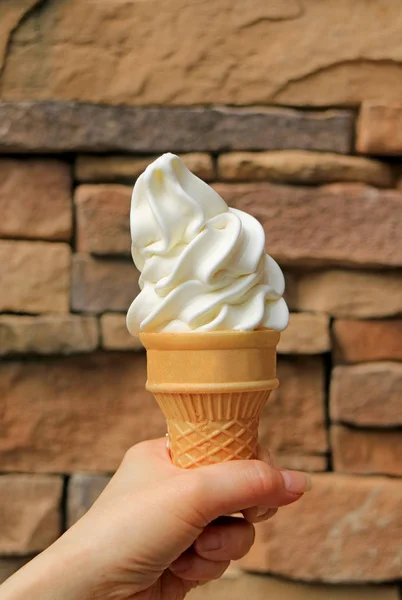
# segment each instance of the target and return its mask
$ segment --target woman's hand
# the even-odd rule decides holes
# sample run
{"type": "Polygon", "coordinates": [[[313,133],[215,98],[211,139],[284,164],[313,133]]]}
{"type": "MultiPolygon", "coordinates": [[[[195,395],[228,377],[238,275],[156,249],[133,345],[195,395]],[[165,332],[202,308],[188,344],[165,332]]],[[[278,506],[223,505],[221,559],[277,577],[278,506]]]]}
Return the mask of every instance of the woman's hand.
{"type": "Polygon", "coordinates": [[[274,469],[267,460],[234,461],[187,471],[172,466],[165,445],[165,439],[140,444],[129,450],[116,474],[89,512],[54,544],[6,582],[0,590],[0,599],[63,600],[182,600],[190,589],[222,575],[232,559],[239,559],[247,553],[254,540],[254,528],[252,523],[272,517],[278,508],[298,500],[310,487],[309,477],[301,473],[274,469]],[[243,512],[244,518],[229,516],[243,512]]]}

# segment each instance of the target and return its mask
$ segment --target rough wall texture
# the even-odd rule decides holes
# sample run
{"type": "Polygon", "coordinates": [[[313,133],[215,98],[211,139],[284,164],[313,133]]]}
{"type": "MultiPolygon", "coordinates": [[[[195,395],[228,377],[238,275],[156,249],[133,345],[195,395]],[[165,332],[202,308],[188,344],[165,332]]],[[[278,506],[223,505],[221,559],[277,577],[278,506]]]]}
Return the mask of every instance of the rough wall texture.
{"type": "Polygon", "coordinates": [[[129,213],[130,189],[145,166],[161,151],[177,152],[195,173],[212,184],[230,204],[254,213],[265,227],[268,251],[285,267],[291,322],[279,345],[278,371],[282,384],[266,406],[260,429],[261,441],[269,446],[278,465],[317,472],[313,493],[259,529],[255,547],[232,579],[195,591],[194,599],[250,595],[288,600],[349,598],[397,600],[402,571],[401,470],[402,378],[402,156],[402,14],[399,0],[264,0],[168,1],[0,0],[0,434],[0,513],[7,516],[7,527],[0,527],[0,580],[9,575],[84,513],[100,493],[130,444],[165,433],[163,417],[145,388],[145,358],[141,345],[126,332],[124,313],[138,290],[138,274],[130,259],[129,213]],[[243,574],[248,569],[313,582],[308,585],[243,574]]]}
{"type": "Polygon", "coordinates": [[[5,9],[3,64],[1,95],[6,100],[49,99],[132,104],[168,104],[173,105],[215,103],[240,104],[276,103],[302,106],[355,105],[368,98],[383,101],[399,100],[402,81],[402,54],[400,38],[400,5],[398,0],[354,0],[352,10],[350,0],[282,0],[266,1],[219,0],[201,3],[184,0],[155,0],[151,2],[118,0],[113,2],[72,0],[44,0],[25,20],[20,18],[35,2],[19,2],[19,11],[11,5],[5,9]]]}

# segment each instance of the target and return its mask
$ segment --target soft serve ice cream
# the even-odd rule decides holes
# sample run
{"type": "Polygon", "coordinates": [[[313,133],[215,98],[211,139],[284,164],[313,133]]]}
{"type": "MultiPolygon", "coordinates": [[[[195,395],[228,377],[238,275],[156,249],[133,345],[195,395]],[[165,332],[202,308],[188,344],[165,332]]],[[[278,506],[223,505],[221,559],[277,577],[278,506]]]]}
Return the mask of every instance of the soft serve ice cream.
{"type": "Polygon", "coordinates": [[[133,190],[130,217],[133,259],[141,274],[139,281],[141,291],[132,303],[127,315],[128,330],[134,335],[140,332],[202,332],[223,330],[242,331],[264,328],[283,330],[288,324],[288,308],[283,298],[284,288],[284,277],[278,265],[265,251],[265,235],[262,227],[256,219],[244,212],[227,206],[217,192],[189,171],[179,157],[169,153],[155,160],[138,179],[133,190]]]}

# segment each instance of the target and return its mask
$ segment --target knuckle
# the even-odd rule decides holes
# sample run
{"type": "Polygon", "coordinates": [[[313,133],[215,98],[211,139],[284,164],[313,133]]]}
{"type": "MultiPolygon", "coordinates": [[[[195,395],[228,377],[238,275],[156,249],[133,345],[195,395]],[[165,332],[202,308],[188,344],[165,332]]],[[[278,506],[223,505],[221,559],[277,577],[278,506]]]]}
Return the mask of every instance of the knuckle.
{"type": "Polygon", "coordinates": [[[198,471],[194,471],[191,473],[186,473],[183,479],[183,486],[182,490],[183,496],[183,505],[187,506],[191,514],[193,523],[199,528],[205,527],[209,522],[209,520],[205,510],[206,484],[205,478],[198,471]]]}
{"type": "Polygon", "coordinates": [[[191,478],[189,478],[188,488],[189,498],[194,504],[198,505],[202,505],[203,501],[205,497],[206,489],[206,483],[205,479],[202,474],[198,471],[193,471],[191,474],[191,478]]]}
{"type": "Polygon", "coordinates": [[[263,462],[259,461],[255,461],[254,470],[254,479],[255,491],[263,497],[266,497],[273,493],[277,488],[277,478],[274,469],[267,464],[263,462]]]}
{"type": "Polygon", "coordinates": [[[125,462],[133,462],[138,460],[148,454],[150,446],[150,441],[142,441],[128,449],[125,454],[124,459],[125,462]]]}
{"type": "Polygon", "coordinates": [[[205,483],[204,478],[200,477],[194,472],[184,471],[176,475],[172,483],[173,503],[172,514],[193,531],[195,539],[199,536],[203,530],[209,523],[207,507],[205,501],[205,483]]]}

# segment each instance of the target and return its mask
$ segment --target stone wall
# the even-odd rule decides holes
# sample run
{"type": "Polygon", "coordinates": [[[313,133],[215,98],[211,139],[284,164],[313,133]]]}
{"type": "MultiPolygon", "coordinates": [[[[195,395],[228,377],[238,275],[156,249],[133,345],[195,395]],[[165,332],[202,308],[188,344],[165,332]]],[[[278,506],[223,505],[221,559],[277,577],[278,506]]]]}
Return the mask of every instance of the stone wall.
{"type": "Polygon", "coordinates": [[[281,465],[313,472],[314,488],[299,504],[281,510],[273,521],[259,526],[255,547],[227,579],[194,592],[194,598],[252,598],[397,600],[402,571],[402,161],[402,16],[398,0],[356,0],[312,0],[191,2],[187,0],[144,1],[22,0],[0,4],[0,531],[0,581],[55,539],[93,503],[129,446],[143,439],[165,434],[164,420],[145,387],[145,354],[125,329],[125,311],[138,290],[137,273],[130,258],[129,214],[130,192],[136,177],[157,154],[168,150],[179,153],[192,171],[213,185],[230,204],[253,213],[265,227],[268,249],[285,270],[291,321],[279,344],[279,389],[268,402],[261,425],[261,438],[281,465]],[[271,576],[244,575],[246,569],[271,576]],[[278,580],[275,574],[301,583],[278,580]]]}

